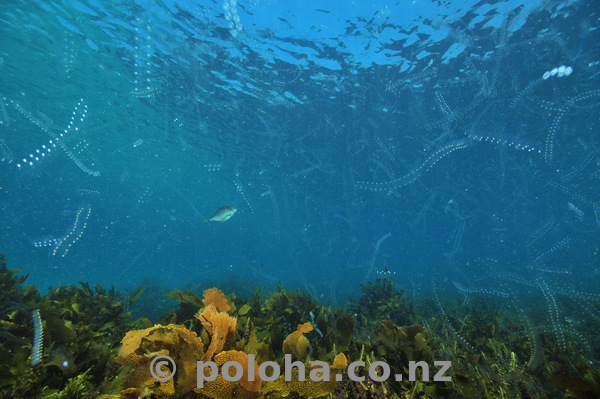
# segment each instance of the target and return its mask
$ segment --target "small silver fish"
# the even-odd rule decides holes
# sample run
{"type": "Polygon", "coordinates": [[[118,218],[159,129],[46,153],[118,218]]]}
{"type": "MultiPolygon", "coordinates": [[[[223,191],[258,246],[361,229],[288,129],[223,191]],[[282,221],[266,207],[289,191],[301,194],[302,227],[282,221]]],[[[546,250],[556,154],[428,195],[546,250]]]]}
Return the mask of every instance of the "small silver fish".
{"type": "Polygon", "coordinates": [[[237,212],[237,208],[236,208],[232,206],[223,206],[225,207],[218,208],[216,212],[209,218],[204,221],[203,223],[214,222],[224,222],[228,220],[237,212]]]}

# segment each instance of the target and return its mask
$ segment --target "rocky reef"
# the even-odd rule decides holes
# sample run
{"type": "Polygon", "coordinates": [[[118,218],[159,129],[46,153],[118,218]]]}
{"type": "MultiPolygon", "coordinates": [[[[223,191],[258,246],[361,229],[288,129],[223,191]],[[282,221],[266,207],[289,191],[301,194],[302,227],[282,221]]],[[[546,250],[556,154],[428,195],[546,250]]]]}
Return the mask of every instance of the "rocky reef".
{"type": "MultiPolygon", "coordinates": [[[[147,296],[142,287],[131,296],[86,283],[52,288],[42,296],[35,287],[25,285],[27,277],[18,269],[8,270],[4,257],[0,255],[0,393],[2,398],[100,398],[104,399],[171,398],[253,399],[262,398],[542,398],[547,397],[600,398],[600,368],[589,359],[567,353],[543,329],[531,334],[531,326],[519,324],[519,319],[497,311],[491,304],[470,304],[468,317],[462,320],[451,319],[451,309],[440,311],[431,298],[412,303],[390,280],[377,280],[363,286],[362,295],[343,309],[332,308],[299,291],[286,290],[282,286],[264,294],[259,287],[249,298],[239,298],[234,293],[208,286],[201,292],[179,290],[162,294],[176,300],[178,304],[154,323],[143,317],[134,319],[129,311],[130,307],[147,296]],[[197,373],[198,361],[214,363],[220,372],[232,360],[241,364],[240,378],[230,382],[220,374],[198,386],[197,373]],[[257,370],[266,362],[283,367],[286,354],[296,364],[303,364],[307,377],[303,382],[296,367],[288,379],[268,371],[264,381],[257,370]],[[151,372],[153,361],[158,356],[169,356],[177,366],[173,379],[158,380],[151,372]],[[433,381],[440,361],[451,361],[442,381],[433,381]],[[347,366],[356,361],[361,362],[354,370],[355,378],[349,378],[347,366]],[[390,366],[390,378],[385,378],[380,361],[390,366]]],[[[158,370],[167,374],[172,371],[164,364],[158,370]]]]}

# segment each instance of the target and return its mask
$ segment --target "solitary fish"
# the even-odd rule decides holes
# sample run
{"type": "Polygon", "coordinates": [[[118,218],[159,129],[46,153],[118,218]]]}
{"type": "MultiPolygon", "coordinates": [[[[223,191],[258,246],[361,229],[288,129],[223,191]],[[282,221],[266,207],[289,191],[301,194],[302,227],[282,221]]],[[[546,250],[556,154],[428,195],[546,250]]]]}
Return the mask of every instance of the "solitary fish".
{"type": "Polygon", "coordinates": [[[216,212],[209,218],[204,221],[203,223],[214,222],[224,222],[230,219],[237,211],[236,207],[230,206],[223,206],[225,207],[218,208],[216,212]]]}

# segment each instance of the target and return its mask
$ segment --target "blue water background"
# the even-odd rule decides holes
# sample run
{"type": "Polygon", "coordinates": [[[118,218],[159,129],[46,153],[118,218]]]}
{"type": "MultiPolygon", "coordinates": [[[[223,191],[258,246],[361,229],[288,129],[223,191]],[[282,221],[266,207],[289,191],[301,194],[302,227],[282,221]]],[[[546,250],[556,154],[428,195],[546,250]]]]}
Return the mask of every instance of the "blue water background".
{"type": "Polygon", "coordinates": [[[155,294],[186,288],[198,291],[214,284],[245,294],[254,286],[300,288],[325,302],[340,306],[368,280],[390,278],[413,298],[429,293],[434,285],[449,292],[512,297],[534,292],[579,299],[577,292],[598,292],[600,219],[599,96],[600,64],[599,3],[595,1],[374,1],[194,1],[190,2],[18,1],[0,6],[0,94],[2,98],[0,113],[0,248],[12,266],[30,274],[27,283],[44,288],[86,281],[130,292],[145,284],[155,294]],[[225,223],[201,223],[221,206],[234,205],[239,211],[225,223]],[[544,73],[562,65],[574,68],[569,76],[541,79],[544,73]]]}

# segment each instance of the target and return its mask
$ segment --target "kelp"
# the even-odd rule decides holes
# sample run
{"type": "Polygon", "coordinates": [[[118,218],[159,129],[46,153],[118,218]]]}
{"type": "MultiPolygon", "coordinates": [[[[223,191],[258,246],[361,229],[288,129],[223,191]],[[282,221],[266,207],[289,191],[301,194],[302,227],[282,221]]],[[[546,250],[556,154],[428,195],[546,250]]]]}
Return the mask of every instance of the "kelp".
{"type": "MultiPolygon", "coordinates": [[[[538,398],[549,397],[594,398],[600,395],[600,370],[596,364],[563,351],[550,334],[534,331],[519,318],[498,311],[493,304],[473,301],[463,308],[464,317],[441,316],[427,299],[414,305],[386,279],[364,285],[362,295],[346,309],[334,309],[299,291],[290,291],[281,287],[264,294],[259,287],[247,300],[209,286],[201,295],[188,290],[177,290],[166,294],[177,300],[179,308],[169,311],[155,324],[145,317],[134,321],[128,311],[130,305],[157,298],[141,294],[143,288],[128,297],[88,282],[52,288],[42,297],[35,287],[23,285],[27,276],[17,269],[9,270],[0,256],[0,315],[0,390],[5,397],[18,398],[197,398],[314,398],[326,396],[333,398],[538,398]],[[292,372],[292,381],[249,379],[247,368],[241,381],[230,382],[220,378],[202,388],[195,387],[196,360],[213,361],[220,366],[233,359],[245,364],[252,354],[257,365],[273,360],[282,366],[285,353],[306,364],[307,372],[315,369],[317,360],[325,363],[332,375],[340,375],[340,380],[319,383],[300,381],[296,371],[292,372]],[[159,353],[177,357],[178,375],[170,382],[155,381],[148,372],[151,359],[159,353]],[[33,339],[32,309],[39,309],[44,338],[40,365],[32,366],[30,362],[33,339]],[[388,364],[392,375],[403,374],[403,380],[375,381],[368,368],[381,360],[388,364]],[[445,375],[451,380],[438,382],[430,381],[439,369],[433,363],[439,360],[451,361],[452,365],[445,375]],[[407,378],[415,361],[430,365],[429,381],[422,381],[423,369],[415,368],[416,382],[407,378]],[[355,361],[365,362],[355,370],[364,381],[351,381],[344,371],[345,365],[355,361]],[[530,358],[536,358],[537,367],[530,367],[530,358]],[[459,336],[471,345],[465,347],[459,336]]],[[[458,309],[449,304],[447,314],[459,314],[458,309]]],[[[598,323],[590,319],[589,329],[598,329],[598,323]]],[[[599,350],[593,345],[588,351],[599,350]]]]}
{"type": "Polygon", "coordinates": [[[404,295],[404,291],[396,289],[392,281],[388,279],[378,279],[374,282],[369,282],[365,285],[361,285],[361,296],[357,301],[353,300],[349,306],[349,311],[357,315],[358,333],[362,336],[369,335],[373,327],[373,323],[385,319],[387,319],[398,325],[407,325],[413,323],[416,317],[413,305],[404,295]]]}
{"type": "Polygon", "coordinates": [[[0,336],[0,390],[4,397],[19,398],[32,398],[41,397],[56,398],[95,397],[101,393],[109,375],[118,375],[119,368],[114,359],[117,352],[119,336],[137,325],[125,309],[124,298],[113,289],[107,290],[97,285],[82,283],[76,286],[64,286],[51,289],[41,297],[34,287],[21,285],[27,278],[7,269],[4,257],[0,255],[0,293],[4,300],[0,329],[5,333],[0,336]],[[33,322],[31,317],[32,309],[38,309],[42,323],[43,341],[40,348],[41,361],[36,367],[30,364],[33,340],[33,322]]]}

